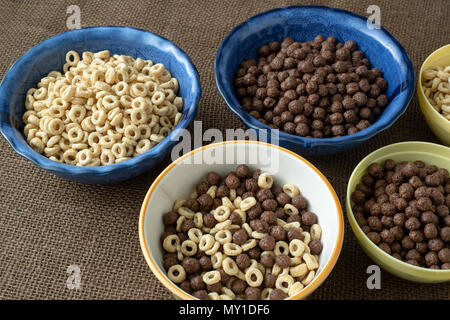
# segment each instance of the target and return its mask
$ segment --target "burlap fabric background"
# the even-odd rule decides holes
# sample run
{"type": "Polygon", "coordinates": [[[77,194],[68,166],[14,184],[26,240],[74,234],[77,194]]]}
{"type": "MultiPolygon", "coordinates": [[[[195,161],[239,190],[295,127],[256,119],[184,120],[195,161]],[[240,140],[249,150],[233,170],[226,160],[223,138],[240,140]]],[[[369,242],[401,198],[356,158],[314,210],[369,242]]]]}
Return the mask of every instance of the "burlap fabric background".
{"type": "MultiPolygon", "coordinates": [[[[159,172],[169,163],[169,159],[149,172],[132,180],[114,186],[97,186],[83,185],[60,179],[38,168],[14,153],[4,139],[0,139],[0,299],[172,299],[171,295],[151,273],[141,253],[138,237],[138,216],[141,203],[148,188],[159,172]],[[69,290],[66,286],[68,265],[78,265],[81,269],[82,288],[78,290],[69,290]]],[[[450,0],[431,1],[380,1],[281,1],[277,0],[231,1],[170,0],[160,1],[80,1],[32,1],[0,0],[0,76],[4,75],[10,65],[31,47],[53,35],[66,31],[67,7],[72,4],[80,5],[82,26],[119,25],[143,28],[168,38],[185,50],[199,70],[203,91],[196,120],[202,120],[204,129],[213,127],[222,129],[243,127],[239,120],[230,112],[217,92],[213,75],[213,63],[216,51],[221,41],[232,28],[253,15],[271,8],[297,4],[316,4],[342,8],[363,15],[370,4],[377,4],[381,9],[381,22],[404,46],[412,59],[416,72],[427,55],[448,42],[450,0]]],[[[366,286],[366,267],[374,263],[361,251],[346,221],[344,246],[336,267],[325,282],[310,298],[319,299],[450,299],[449,284],[426,285],[404,281],[382,271],[382,290],[368,290],[366,286]]],[[[409,140],[438,142],[426,125],[414,96],[407,111],[390,129],[350,152],[326,158],[309,158],[330,180],[344,205],[346,184],[353,168],[368,153],[387,144],[409,140]]]]}

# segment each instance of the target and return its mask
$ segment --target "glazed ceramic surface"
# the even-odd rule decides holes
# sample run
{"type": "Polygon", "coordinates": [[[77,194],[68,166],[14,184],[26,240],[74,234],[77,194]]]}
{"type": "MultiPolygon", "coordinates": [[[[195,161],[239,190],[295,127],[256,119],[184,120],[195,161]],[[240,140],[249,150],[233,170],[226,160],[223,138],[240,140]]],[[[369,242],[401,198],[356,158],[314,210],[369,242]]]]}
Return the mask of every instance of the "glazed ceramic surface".
{"type": "Polygon", "coordinates": [[[433,165],[450,170],[450,148],[435,144],[423,142],[404,142],[386,146],[371,153],[360,162],[354,170],[350,178],[347,189],[346,206],[347,216],[352,229],[356,237],[362,248],[366,253],[374,262],[387,271],[401,278],[412,281],[430,283],[450,281],[450,270],[435,270],[414,266],[401,261],[393,257],[385,252],[372,242],[364,233],[357,223],[352,211],[352,206],[351,195],[360,182],[363,175],[367,173],[367,168],[371,163],[376,162],[382,165],[388,159],[392,159],[397,162],[422,160],[429,165],[433,165]]]}
{"type": "Polygon", "coordinates": [[[231,31],[224,40],[217,51],[214,68],[217,87],[230,109],[244,122],[246,126],[255,130],[258,134],[262,130],[271,130],[268,126],[258,121],[247,113],[239,103],[235,94],[234,85],[235,75],[239,65],[242,61],[257,57],[257,51],[259,47],[271,41],[280,41],[289,36],[298,41],[312,41],[319,33],[326,37],[333,36],[342,42],[353,39],[359,46],[360,50],[364,51],[372,66],[380,69],[388,83],[388,89],[386,94],[390,103],[376,123],[361,132],[346,137],[320,139],[306,138],[280,132],[280,145],[302,154],[322,155],[338,153],[359,145],[392,125],[403,113],[407,107],[414,90],[414,73],[412,64],[406,52],[399,42],[386,29],[368,29],[367,24],[367,18],[343,10],[317,6],[295,6],[272,10],[257,15],[240,24],[231,31]]]}
{"type": "Polygon", "coordinates": [[[79,29],[57,35],[36,45],[15,62],[3,79],[0,85],[0,131],[16,152],[28,159],[38,166],[61,177],[84,183],[112,183],[128,179],[146,171],[160,162],[168,153],[175,144],[181,134],[181,130],[187,127],[194,118],[201,94],[198,72],[188,56],[179,48],[167,39],[147,31],[126,27],[105,26],[79,29]],[[92,167],[79,167],[55,162],[36,152],[28,145],[22,132],[23,128],[22,115],[25,110],[24,104],[26,91],[30,88],[35,87],[40,80],[52,70],[62,70],[67,51],[74,50],[80,53],[87,51],[96,52],[107,49],[113,54],[121,54],[133,56],[163,64],[179,82],[180,89],[178,94],[183,98],[184,105],[182,119],[175,129],[170,133],[168,137],[146,153],[117,164],[92,167]]]}
{"type": "Polygon", "coordinates": [[[434,66],[450,66],[450,44],[435,51],[426,59],[421,68],[419,74],[417,88],[417,93],[421,110],[430,128],[441,141],[448,146],[450,146],[450,121],[443,117],[429,102],[424,93],[422,83],[422,72],[427,69],[434,66]]]}
{"type": "Polygon", "coordinates": [[[213,144],[195,150],[179,159],[167,167],[155,181],[150,188],[142,206],[139,224],[139,232],[141,247],[147,262],[155,275],[175,296],[184,299],[194,299],[194,297],[179,289],[167,276],[162,264],[163,260],[163,250],[159,240],[164,228],[162,221],[163,214],[171,210],[175,199],[187,199],[198,183],[211,171],[215,171],[223,176],[229,172],[234,170],[238,164],[247,163],[252,170],[259,169],[273,174],[275,182],[279,185],[290,183],[296,184],[309,203],[309,209],[318,215],[318,222],[322,228],[322,238],[323,250],[320,257],[318,275],[307,287],[291,298],[296,299],[304,298],[317,288],[325,279],[331,271],[335,264],[341,249],[343,238],[343,218],[341,206],[333,188],[326,179],[315,167],[299,156],[285,149],[272,145],[246,141],[238,141],[213,144]],[[211,155],[219,155],[229,159],[222,164],[212,161],[211,155]]]}

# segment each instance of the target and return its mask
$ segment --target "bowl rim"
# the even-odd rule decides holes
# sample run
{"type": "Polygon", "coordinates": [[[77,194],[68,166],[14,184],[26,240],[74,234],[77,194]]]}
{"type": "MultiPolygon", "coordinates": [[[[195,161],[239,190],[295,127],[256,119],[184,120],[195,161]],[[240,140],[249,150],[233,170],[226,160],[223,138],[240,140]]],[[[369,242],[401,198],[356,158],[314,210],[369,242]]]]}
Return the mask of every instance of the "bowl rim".
{"type": "Polygon", "coordinates": [[[436,273],[441,274],[450,274],[450,270],[438,270],[415,266],[395,258],[384,251],[372,242],[363,231],[357,222],[352,209],[351,202],[351,195],[352,191],[350,182],[355,179],[357,172],[363,169],[368,169],[363,167],[362,163],[367,159],[377,153],[396,146],[402,146],[412,144],[419,144],[428,145],[445,149],[450,149],[450,148],[439,144],[421,141],[406,141],[404,142],[400,142],[387,145],[373,151],[362,159],[359,162],[352,172],[347,185],[346,204],[347,218],[352,221],[351,228],[361,247],[362,245],[358,237],[362,237],[367,240],[368,246],[366,249],[387,259],[390,265],[395,264],[403,268],[401,272],[406,274],[419,272],[427,276],[431,276],[436,273]],[[408,272],[403,271],[405,269],[410,271],[408,272]]]}
{"type": "Polygon", "coordinates": [[[424,69],[426,63],[436,54],[441,50],[450,49],[450,44],[447,44],[435,50],[430,54],[427,57],[423,62],[419,71],[419,74],[417,84],[418,89],[418,94],[423,96],[425,101],[425,106],[429,109],[431,109],[433,114],[437,116],[446,122],[450,130],[450,121],[448,120],[432,106],[425,94],[423,89],[422,80],[422,76],[424,69]]]}
{"type": "Polygon", "coordinates": [[[148,204],[151,196],[156,187],[168,172],[185,159],[191,157],[197,152],[201,152],[207,149],[226,145],[249,144],[260,145],[276,149],[280,152],[284,152],[294,157],[308,166],[315,172],[326,186],[331,194],[335,203],[337,209],[338,221],[338,235],[331,256],[318,277],[314,278],[312,282],[295,295],[288,298],[287,300],[295,300],[305,298],[320,286],[325,280],[331,272],[335,265],[339,257],[342,248],[344,236],[344,217],[342,207],[335,191],[331,184],[327,179],[317,168],[304,158],[293,152],[282,147],[263,142],[247,140],[235,140],[233,141],[224,141],[203,146],[193,150],[178,158],[165,168],[154,181],[150,187],[143,201],[140,212],[139,223],[139,236],[141,249],[147,263],[153,273],[164,286],[174,295],[185,300],[197,300],[194,297],[188,294],[170,281],[165,274],[159,270],[150,252],[147,247],[144,229],[144,223],[148,204]]]}
{"type": "MultiPolygon", "coordinates": [[[[200,79],[198,71],[191,59],[184,51],[173,42],[162,36],[143,29],[123,26],[107,25],[109,26],[95,26],[85,27],[60,33],[52,36],[40,42],[28,50],[12,64],[0,83],[0,95],[10,95],[3,92],[15,86],[14,76],[20,67],[35,55],[44,50],[46,45],[64,40],[74,34],[79,34],[88,33],[97,30],[100,32],[126,31],[131,31],[138,34],[144,34],[165,43],[173,48],[172,53],[177,59],[181,59],[181,63],[185,65],[191,80],[193,100],[189,107],[184,106],[183,109],[189,112],[182,112],[183,116],[181,120],[168,136],[152,148],[144,153],[119,163],[100,166],[77,166],[56,162],[40,154],[31,148],[26,141],[23,142],[14,138],[13,131],[18,129],[13,127],[9,118],[11,113],[3,111],[2,106],[0,106],[0,114],[3,113],[3,121],[0,121],[0,131],[3,136],[9,143],[16,153],[29,160],[40,168],[61,174],[71,176],[83,175],[98,176],[105,176],[118,171],[132,167],[137,167],[142,165],[148,160],[166,154],[170,148],[172,144],[176,142],[182,134],[182,130],[187,128],[194,119],[197,111],[202,92],[200,79]]],[[[9,105],[5,108],[9,111],[9,105]]],[[[24,134],[18,130],[22,135],[24,134]]]]}
{"type": "MultiPolygon", "coordinates": [[[[369,127],[354,134],[335,138],[308,138],[286,133],[283,131],[279,130],[279,137],[280,141],[292,141],[310,148],[326,145],[330,145],[343,144],[348,142],[365,141],[369,139],[392,126],[406,110],[411,100],[415,90],[415,78],[413,65],[409,56],[406,50],[394,36],[382,26],[378,31],[383,32],[395,45],[397,50],[401,55],[406,66],[407,71],[405,75],[406,91],[406,95],[401,96],[396,103],[402,107],[395,112],[395,116],[383,121],[379,119],[369,127]]],[[[282,11],[296,9],[318,9],[332,11],[337,13],[349,15],[355,18],[367,20],[367,18],[349,11],[337,8],[315,5],[295,5],[268,10],[255,15],[235,26],[227,35],[221,43],[216,53],[214,64],[214,73],[217,89],[229,108],[234,112],[247,127],[257,131],[257,133],[260,129],[275,130],[254,118],[247,113],[239,110],[240,104],[236,105],[232,101],[233,94],[228,94],[225,83],[221,80],[224,78],[218,67],[221,62],[224,50],[232,36],[251,21],[256,20],[260,17],[282,11]]]]}

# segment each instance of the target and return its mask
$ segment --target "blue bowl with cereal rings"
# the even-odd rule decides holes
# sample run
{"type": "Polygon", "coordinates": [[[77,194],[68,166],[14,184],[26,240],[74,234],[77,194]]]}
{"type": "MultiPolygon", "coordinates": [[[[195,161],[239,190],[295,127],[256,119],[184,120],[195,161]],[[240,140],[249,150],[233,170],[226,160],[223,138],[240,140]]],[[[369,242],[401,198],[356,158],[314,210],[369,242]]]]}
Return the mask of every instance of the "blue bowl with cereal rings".
{"type": "Polygon", "coordinates": [[[382,27],[378,29],[368,26],[367,18],[344,10],[321,6],[291,6],[270,10],[256,15],[236,26],[225,38],[217,50],[214,67],[217,88],[228,106],[240,119],[244,124],[259,136],[264,137],[275,136],[279,133],[278,144],[302,155],[327,155],[339,153],[359,145],[391,126],[405,111],[411,99],[414,89],[414,70],[409,56],[398,40],[382,27]],[[286,37],[292,38],[296,41],[312,41],[319,33],[325,37],[334,37],[341,43],[352,39],[365,54],[372,66],[381,70],[388,85],[386,93],[388,104],[376,121],[369,127],[353,134],[331,138],[316,138],[304,137],[275,130],[255,118],[246,111],[238,100],[234,84],[236,74],[241,62],[258,57],[258,48],[272,41],[281,41],[286,37]]]}
{"type": "Polygon", "coordinates": [[[188,55],[172,42],[156,34],[143,30],[128,27],[112,26],[101,26],[84,28],[70,31],[56,35],[40,43],[29,50],[13,64],[0,83],[0,132],[18,154],[26,158],[42,169],[49,171],[60,177],[82,183],[97,184],[105,184],[119,182],[136,176],[148,170],[162,161],[169,153],[181,136],[183,132],[194,119],[201,94],[201,87],[198,72],[188,55]],[[182,98],[183,105],[175,127],[162,138],[149,150],[121,162],[105,165],[82,166],[72,165],[51,160],[30,147],[24,134],[24,123],[22,119],[26,111],[25,102],[27,93],[30,88],[35,88],[42,78],[46,77],[49,72],[56,70],[62,72],[66,61],[66,53],[73,50],[81,56],[83,52],[100,52],[108,49],[111,54],[130,56],[136,59],[151,60],[156,64],[162,64],[178,82],[179,89],[177,95],[182,98]]]}

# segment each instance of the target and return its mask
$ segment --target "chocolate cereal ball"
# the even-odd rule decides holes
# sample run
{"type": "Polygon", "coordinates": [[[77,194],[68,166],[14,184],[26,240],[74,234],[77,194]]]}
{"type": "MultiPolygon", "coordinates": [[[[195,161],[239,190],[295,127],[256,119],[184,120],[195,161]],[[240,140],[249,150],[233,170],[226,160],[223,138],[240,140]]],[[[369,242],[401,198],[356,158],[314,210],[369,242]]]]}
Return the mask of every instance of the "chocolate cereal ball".
{"type": "Polygon", "coordinates": [[[259,288],[251,287],[247,287],[245,290],[245,299],[248,300],[257,300],[261,299],[261,291],[259,288]]]}
{"type": "Polygon", "coordinates": [[[235,294],[243,294],[245,291],[247,287],[247,283],[244,281],[240,279],[237,279],[232,282],[231,289],[235,294]]]}
{"type": "MultiPolygon", "coordinates": [[[[353,211],[356,220],[371,241],[392,256],[414,265],[434,269],[443,269],[449,266],[446,259],[449,253],[448,243],[450,239],[450,218],[448,205],[445,201],[449,198],[450,187],[446,189],[448,182],[448,171],[420,161],[405,161],[397,163],[389,158],[383,165],[373,163],[368,168],[368,174],[364,175],[351,196],[353,203],[353,211]]],[[[380,85],[383,86],[383,82],[379,81],[380,85]]]]}
{"type": "Polygon", "coordinates": [[[285,292],[280,289],[275,289],[273,290],[272,290],[269,296],[270,300],[282,300],[287,298],[287,296],[285,292]]]}
{"type": "Polygon", "coordinates": [[[265,236],[264,238],[259,241],[259,247],[263,250],[267,251],[271,251],[274,249],[275,245],[275,238],[272,236],[265,236]]]}

